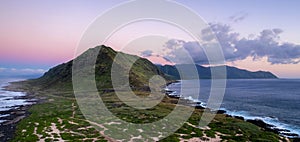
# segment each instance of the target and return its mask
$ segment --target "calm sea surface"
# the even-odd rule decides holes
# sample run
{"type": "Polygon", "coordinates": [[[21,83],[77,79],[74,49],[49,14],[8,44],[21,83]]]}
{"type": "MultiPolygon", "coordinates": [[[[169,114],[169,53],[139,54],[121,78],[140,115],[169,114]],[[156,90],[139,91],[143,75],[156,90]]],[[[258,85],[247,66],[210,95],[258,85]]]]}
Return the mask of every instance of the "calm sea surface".
{"type": "MultiPolygon", "coordinates": [[[[242,116],[246,119],[260,119],[281,129],[289,130],[293,133],[300,135],[300,79],[258,79],[246,80],[240,79],[242,80],[227,80],[227,84],[225,94],[221,105],[221,109],[226,110],[228,114],[238,116],[242,116]]],[[[181,82],[169,85],[168,88],[176,93],[183,95],[180,93],[181,84],[187,84],[184,86],[196,86],[192,84],[200,82],[200,92],[199,96],[191,95],[190,98],[201,101],[205,104],[207,102],[210,92],[211,84],[211,80],[183,80],[181,82]]],[[[195,94],[193,87],[187,89],[188,94],[195,94]]],[[[188,96],[184,95],[186,97],[190,96],[188,96]]]]}

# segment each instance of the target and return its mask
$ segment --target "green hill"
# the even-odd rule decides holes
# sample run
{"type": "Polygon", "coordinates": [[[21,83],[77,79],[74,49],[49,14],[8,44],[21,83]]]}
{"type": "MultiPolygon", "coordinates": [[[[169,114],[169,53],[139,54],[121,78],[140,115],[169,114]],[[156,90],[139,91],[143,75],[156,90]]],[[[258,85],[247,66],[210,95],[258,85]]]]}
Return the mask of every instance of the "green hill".
{"type": "MultiPolygon", "coordinates": [[[[86,66],[84,62],[92,56],[97,55],[97,59],[94,67],[96,72],[90,72],[89,74],[95,73],[95,78],[97,85],[98,89],[105,89],[112,88],[111,74],[111,70],[113,62],[116,67],[120,73],[116,73],[122,77],[129,77],[130,87],[137,90],[144,89],[148,89],[148,80],[155,75],[165,76],[154,64],[152,64],[149,60],[133,55],[126,54],[121,52],[114,51],[112,48],[103,45],[91,48],[85,52],[75,59],[81,63],[83,68],[76,72],[79,74],[85,72],[86,74],[85,66],[86,66]],[[130,69],[129,75],[123,74],[122,71],[130,69]],[[114,63],[114,59],[118,53],[119,58],[114,63]],[[100,51],[99,53],[95,51],[100,51]]],[[[31,83],[40,87],[44,89],[55,89],[72,90],[72,69],[73,59],[70,62],[64,63],[52,68],[41,77],[37,79],[31,80],[31,83]]]]}

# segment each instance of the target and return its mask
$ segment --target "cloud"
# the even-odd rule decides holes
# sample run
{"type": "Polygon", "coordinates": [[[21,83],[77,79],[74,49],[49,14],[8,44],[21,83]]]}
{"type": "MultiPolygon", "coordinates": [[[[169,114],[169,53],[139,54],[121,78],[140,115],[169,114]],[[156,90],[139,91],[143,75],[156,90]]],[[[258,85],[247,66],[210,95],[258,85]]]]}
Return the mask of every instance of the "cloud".
{"type": "Polygon", "coordinates": [[[166,61],[170,61],[179,64],[183,64],[189,62],[191,59],[198,63],[207,63],[207,59],[202,48],[201,47],[198,42],[188,42],[181,40],[172,39],[168,41],[165,46],[169,49],[165,54],[163,58],[168,60],[166,61]]]}
{"type": "Polygon", "coordinates": [[[7,69],[5,68],[0,68],[0,72],[4,71],[5,70],[7,69]]]}
{"type": "MultiPolygon", "coordinates": [[[[223,24],[219,23],[210,24],[212,31],[214,31],[215,35],[218,39],[222,47],[224,56],[227,62],[232,62],[245,59],[248,57],[252,57],[253,60],[257,60],[266,56],[271,64],[296,64],[300,62],[300,46],[292,43],[282,43],[279,35],[284,31],[281,29],[267,29],[263,30],[258,34],[254,36],[246,38],[247,37],[241,37],[239,33],[233,31],[230,25],[223,24]]],[[[172,39],[167,42],[166,45],[167,48],[173,50],[168,52],[165,56],[165,58],[172,59],[173,62],[178,63],[184,62],[183,55],[183,50],[187,51],[193,59],[195,63],[200,64],[207,64],[208,61],[202,48],[200,44],[194,41],[187,41],[172,39]]],[[[205,36],[206,33],[210,32],[203,30],[202,33],[205,41],[210,41],[211,39],[205,36]]]]}
{"type": "Polygon", "coordinates": [[[44,73],[48,70],[40,69],[34,69],[26,68],[24,69],[14,69],[13,72],[17,72],[28,73],[33,73],[36,74],[34,73],[39,74],[44,73]]]}
{"type": "Polygon", "coordinates": [[[153,56],[153,51],[151,50],[146,50],[142,51],[140,55],[143,57],[148,57],[153,56]]]}
{"type": "Polygon", "coordinates": [[[10,68],[0,68],[0,76],[5,76],[9,77],[16,76],[37,76],[41,75],[47,71],[43,69],[34,69],[26,68],[22,69],[10,68]]]}
{"type": "Polygon", "coordinates": [[[229,17],[229,20],[233,22],[233,23],[237,23],[244,20],[244,19],[248,17],[248,13],[244,12],[241,12],[237,13],[229,17]]]}

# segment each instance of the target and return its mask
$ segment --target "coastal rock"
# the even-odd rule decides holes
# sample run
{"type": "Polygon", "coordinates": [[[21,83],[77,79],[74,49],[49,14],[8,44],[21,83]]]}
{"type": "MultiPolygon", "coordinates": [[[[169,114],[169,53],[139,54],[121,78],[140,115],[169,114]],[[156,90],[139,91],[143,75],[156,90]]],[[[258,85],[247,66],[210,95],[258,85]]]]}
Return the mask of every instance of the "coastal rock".
{"type": "Polygon", "coordinates": [[[242,120],[245,120],[244,117],[240,116],[234,116],[234,118],[242,120]]]}
{"type": "Polygon", "coordinates": [[[224,110],[219,110],[218,109],[217,114],[225,114],[227,112],[224,110]]]}
{"type": "Polygon", "coordinates": [[[206,109],[202,106],[195,106],[196,109],[206,109]]]}
{"type": "Polygon", "coordinates": [[[285,135],[285,136],[294,137],[296,141],[297,138],[298,139],[300,142],[300,138],[298,138],[300,136],[297,134],[292,133],[288,133],[282,132],[284,133],[279,133],[285,135]]]}
{"type": "Polygon", "coordinates": [[[271,125],[266,123],[262,120],[258,119],[253,119],[255,120],[247,120],[247,122],[249,122],[258,126],[266,129],[269,129],[274,126],[271,125]]]}

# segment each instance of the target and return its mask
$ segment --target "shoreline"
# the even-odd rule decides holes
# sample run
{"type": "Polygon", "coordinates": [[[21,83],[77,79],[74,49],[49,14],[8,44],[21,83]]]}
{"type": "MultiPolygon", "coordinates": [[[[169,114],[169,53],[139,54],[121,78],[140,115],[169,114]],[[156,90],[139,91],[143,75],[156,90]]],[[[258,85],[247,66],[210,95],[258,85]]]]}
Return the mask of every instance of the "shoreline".
{"type": "Polygon", "coordinates": [[[261,119],[257,118],[258,119],[247,119],[243,116],[232,115],[228,114],[228,112],[224,110],[218,110],[221,111],[225,111],[220,114],[225,114],[227,118],[228,117],[232,117],[233,118],[242,120],[253,124],[262,128],[267,131],[272,132],[284,137],[295,140],[296,138],[296,140],[300,140],[300,136],[297,134],[293,133],[289,130],[287,129],[283,129],[277,128],[277,126],[270,124],[261,119]]]}
{"type": "Polygon", "coordinates": [[[12,139],[14,137],[16,129],[18,122],[30,115],[30,114],[28,111],[28,109],[32,106],[30,105],[26,105],[24,106],[20,106],[16,109],[12,109],[7,111],[0,112],[0,114],[9,114],[9,116],[2,117],[1,119],[3,119],[8,120],[0,124],[0,130],[1,128],[0,135],[0,141],[8,141],[12,139]]]}
{"type": "Polygon", "coordinates": [[[20,92],[26,94],[23,96],[16,96],[11,99],[12,100],[16,100],[21,99],[25,100],[30,104],[21,105],[17,105],[10,109],[5,111],[0,111],[0,115],[4,115],[1,117],[0,116],[0,120],[4,120],[4,122],[0,123],[0,141],[8,141],[12,140],[15,135],[16,129],[19,122],[30,115],[29,109],[34,105],[40,102],[34,95],[20,88],[20,85],[15,83],[23,82],[21,81],[17,81],[19,82],[9,82],[9,84],[8,85],[3,87],[4,92],[5,91],[16,92],[20,92]]]}
{"type": "MultiPolygon", "coordinates": [[[[43,99],[39,98],[35,95],[35,91],[30,90],[26,90],[23,85],[21,80],[21,82],[15,82],[11,83],[7,86],[4,87],[3,90],[8,91],[17,92],[21,92],[25,93],[25,96],[21,96],[22,99],[25,99],[32,103],[28,105],[21,105],[17,107],[19,108],[9,110],[7,111],[0,112],[1,116],[3,114],[10,114],[9,116],[1,117],[0,119],[10,120],[0,124],[0,141],[8,141],[12,139],[15,135],[16,130],[18,123],[19,122],[30,115],[30,112],[28,111],[33,105],[41,103],[43,99]]],[[[300,139],[299,135],[292,135],[295,136],[294,138],[285,136],[280,134],[281,131],[289,132],[288,130],[278,129],[271,128],[275,125],[271,125],[259,119],[251,120],[246,120],[245,117],[241,116],[236,116],[228,114],[228,111],[220,109],[216,111],[212,111],[218,114],[223,114],[227,116],[225,117],[230,117],[248,122],[260,127],[266,131],[269,131],[289,139],[296,141],[300,141],[300,139]]],[[[194,102],[195,108],[198,109],[205,109],[205,106],[203,106],[203,102],[194,102]]],[[[175,82],[168,83],[168,86],[169,84],[181,82],[179,81],[173,81],[175,82]]],[[[184,99],[188,102],[192,102],[192,100],[184,99]]],[[[167,96],[172,97],[172,96],[167,95],[167,92],[165,92],[167,96]]],[[[175,99],[176,97],[173,96],[175,99]]],[[[16,97],[19,98],[21,97],[16,97]]]]}
{"type": "MultiPolygon", "coordinates": [[[[253,119],[249,118],[247,118],[247,116],[240,115],[236,115],[230,114],[230,112],[226,110],[222,110],[222,108],[221,111],[223,111],[226,116],[226,117],[230,117],[242,120],[248,122],[249,122],[258,126],[262,128],[267,131],[276,133],[277,134],[284,137],[291,139],[296,139],[300,141],[300,135],[296,133],[293,133],[292,130],[287,129],[289,128],[280,128],[274,124],[266,122],[263,118],[257,117],[253,117],[253,119]]],[[[283,124],[285,123],[279,122],[283,124]]]]}
{"type": "MultiPolygon", "coordinates": [[[[227,116],[225,117],[230,117],[248,122],[260,127],[267,131],[275,133],[286,138],[288,138],[293,140],[300,141],[300,135],[295,133],[292,133],[290,130],[286,129],[282,129],[277,126],[270,124],[261,119],[257,118],[258,119],[246,119],[246,117],[245,116],[235,115],[231,115],[227,110],[221,109],[213,111],[206,107],[203,102],[199,101],[191,100],[186,98],[182,98],[188,102],[190,102],[186,104],[195,107],[195,109],[206,109],[206,108],[212,112],[214,112],[217,114],[223,114],[227,116]]],[[[164,89],[165,93],[168,97],[175,98],[179,99],[181,96],[179,95],[174,95],[173,93],[174,91],[168,89],[168,86],[174,83],[176,83],[180,82],[180,80],[176,80],[178,81],[172,82],[167,84],[166,88],[164,89]]]]}

